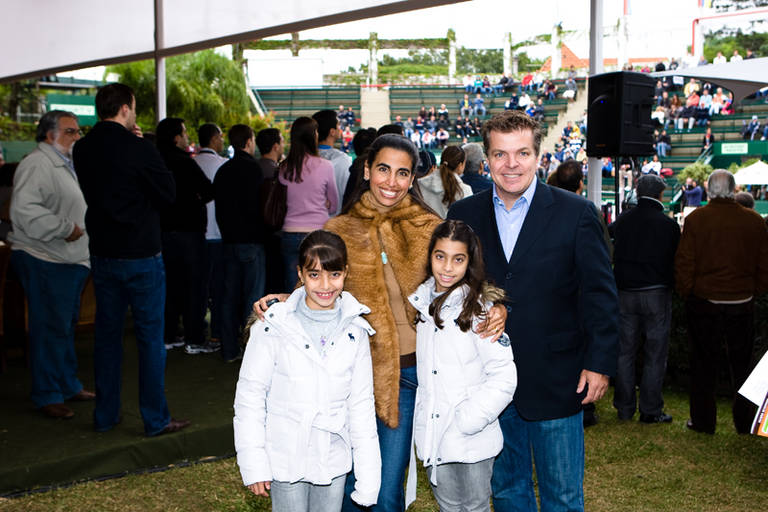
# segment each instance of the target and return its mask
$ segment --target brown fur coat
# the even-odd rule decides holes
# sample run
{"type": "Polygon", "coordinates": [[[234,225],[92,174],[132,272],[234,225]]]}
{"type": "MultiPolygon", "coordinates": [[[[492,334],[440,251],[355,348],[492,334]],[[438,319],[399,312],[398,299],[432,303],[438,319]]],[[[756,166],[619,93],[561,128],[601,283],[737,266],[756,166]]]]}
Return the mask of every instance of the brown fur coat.
{"type": "Polygon", "coordinates": [[[416,312],[406,298],[425,280],[428,246],[433,230],[442,221],[439,217],[427,211],[408,195],[397,205],[385,213],[379,212],[372,203],[370,192],[366,192],[348,213],[331,219],[326,223],[325,228],[340,235],[347,245],[349,272],[344,288],[372,310],[366,318],[376,331],[371,341],[375,403],[377,416],[393,429],[398,426],[398,409],[400,362],[399,339],[386,288],[381,252],[386,252],[390,264],[398,282],[409,319],[414,320],[416,312]]]}

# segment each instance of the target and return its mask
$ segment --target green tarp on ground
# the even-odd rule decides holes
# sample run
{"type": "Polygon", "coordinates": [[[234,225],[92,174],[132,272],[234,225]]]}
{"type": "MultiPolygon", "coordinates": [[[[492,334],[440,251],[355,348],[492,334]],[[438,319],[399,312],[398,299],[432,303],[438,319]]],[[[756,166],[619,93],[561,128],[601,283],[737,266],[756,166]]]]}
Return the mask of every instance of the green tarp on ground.
{"type": "MultiPolygon", "coordinates": [[[[122,409],[123,422],[113,430],[105,433],[94,433],[92,426],[93,401],[69,404],[76,414],[72,420],[55,420],[47,418],[34,409],[29,398],[29,372],[20,356],[10,358],[7,373],[0,373],[0,495],[31,489],[120,474],[234,453],[232,422],[234,393],[240,363],[225,364],[218,354],[186,355],[181,348],[168,351],[166,378],[166,394],[173,417],[191,419],[192,425],[181,432],[152,438],[145,438],[138,406],[138,378],[136,345],[132,333],[128,330],[124,345],[122,409]]],[[[86,389],[93,389],[93,331],[78,333],[76,344],[79,363],[79,375],[86,389]]]]}

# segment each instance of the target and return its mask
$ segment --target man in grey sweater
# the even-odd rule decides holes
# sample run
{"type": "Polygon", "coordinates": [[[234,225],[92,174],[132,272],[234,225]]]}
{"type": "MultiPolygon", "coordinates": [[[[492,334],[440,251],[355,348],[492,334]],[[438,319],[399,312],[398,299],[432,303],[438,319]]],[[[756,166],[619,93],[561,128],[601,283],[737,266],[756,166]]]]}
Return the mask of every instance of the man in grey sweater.
{"type": "Polygon", "coordinates": [[[36,138],[39,146],[21,161],[15,174],[10,213],[13,229],[8,238],[13,244],[10,264],[23,285],[28,302],[30,351],[32,380],[31,400],[46,416],[54,418],[72,418],[75,412],[63,404],[65,400],[81,401],[95,398],[94,393],[84,390],[77,376],[77,361],[74,345],[74,332],[80,310],[80,296],[89,272],[88,237],[84,230],[86,205],[71,159],[71,149],[80,136],[77,117],[70,112],[55,110],[45,114],[39,121],[36,138]]]}

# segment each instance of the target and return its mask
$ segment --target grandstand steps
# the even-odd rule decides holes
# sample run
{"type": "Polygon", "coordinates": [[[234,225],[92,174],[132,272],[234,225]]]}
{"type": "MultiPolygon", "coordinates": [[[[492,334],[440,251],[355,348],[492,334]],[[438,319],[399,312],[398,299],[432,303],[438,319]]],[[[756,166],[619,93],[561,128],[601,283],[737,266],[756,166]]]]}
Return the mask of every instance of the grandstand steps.
{"type": "Polygon", "coordinates": [[[555,143],[559,142],[563,129],[569,120],[575,124],[582,118],[583,114],[587,107],[587,95],[585,91],[580,91],[575,101],[565,104],[565,108],[562,112],[563,115],[557,117],[557,122],[548,131],[541,144],[542,152],[553,150],[555,143]]]}

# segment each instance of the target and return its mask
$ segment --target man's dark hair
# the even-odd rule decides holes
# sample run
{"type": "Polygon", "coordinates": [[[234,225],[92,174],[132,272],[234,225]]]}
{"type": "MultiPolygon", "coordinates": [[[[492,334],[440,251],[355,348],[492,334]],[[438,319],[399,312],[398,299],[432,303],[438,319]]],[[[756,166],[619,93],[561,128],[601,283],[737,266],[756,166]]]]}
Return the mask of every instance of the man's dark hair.
{"type": "Polygon", "coordinates": [[[184,119],[173,117],[169,117],[160,121],[157,126],[156,133],[156,144],[158,148],[168,148],[176,146],[175,137],[183,133],[183,129],[184,119]]]}
{"type": "Polygon", "coordinates": [[[119,83],[112,83],[100,88],[96,95],[95,102],[97,114],[100,120],[110,119],[116,116],[123,105],[131,106],[135,97],[132,87],[119,83]]]}
{"type": "Polygon", "coordinates": [[[641,176],[638,180],[636,190],[638,197],[649,197],[658,200],[659,196],[666,187],[665,181],[659,176],[649,174],[641,176]]]}
{"type": "Polygon", "coordinates": [[[404,130],[403,126],[396,124],[387,124],[380,127],[377,132],[377,136],[385,134],[389,134],[404,135],[404,130]]]}
{"type": "Polygon", "coordinates": [[[262,156],[270,152],[275,144],[279,144],[281,135],[279,129],[275,128],[266,128],[259,131],[256,137],[256,144],[262,156]]]}
{"type": "Polygon", "coordinates": [[[734,199],[737,203],[744,207],[749,209],[753,209],[755,204],[755,200],[751,193],[742,191],[735,194],[734,199]]]}
{"type": "Polygon", "coordinates": [[[500,112],[484,123],[482,127],[482,134],[485,151],[488,155],[490,143],[490,133],[494,132],[509,133],[519,131],[531,131],[533,135],[533,148],[536,155],[539,155],[542,138],[543,134],[539,123],[521,111],[513,110],[500,112]]]}
{"type": "Polygon", "coordinates": [[[77,122],[77,116],[71,112],[60,110],[53,110],[44,114],[39,120],[36,132],[36,142],[41,142],[46,140],[49,131],[58,131],[59,120],[63,117],[69,117],[75,119],[77,122]]]}
{"type": "Polygon", "coordinates": [[[210,144],[212,139],[221,132],[220,128],[214,123],[206,123],[197,128],[198,140],[201,147],[208,147],[210,144]]]}
{"type": "Polygon", "coordinates": [[[327,110],[321,110],[313,114],[312,117],[318,124],[318,140],[323,141],[328,137],[331,130],[337,128],[339,122],[336,111],[325,109],[327,110]]]}
{"type": "Polygon", "coordinates": [[[582,165],[578,162],[574,160],[568,160],[558,166],[555,172],[555,185],[556,187],[576,193],[583,180],[583,176],[582,165]]]}
{"type": "Polygon", "coordinates": [[[231,127],[228,132],[228,138],[231,145],[236,149],[243,150],[248,141],[253,137],[254,133],[250,126],[242,124],[236,124],[231,127]]]}
{"type": "Polygon", "coordinates": [[[376,130],[373,128],[365,128],[358,131],[353,138],[352,144],[355,153],[357,157],[361,157],[366,149],[371,145],[378,135],[376,130]]]}

